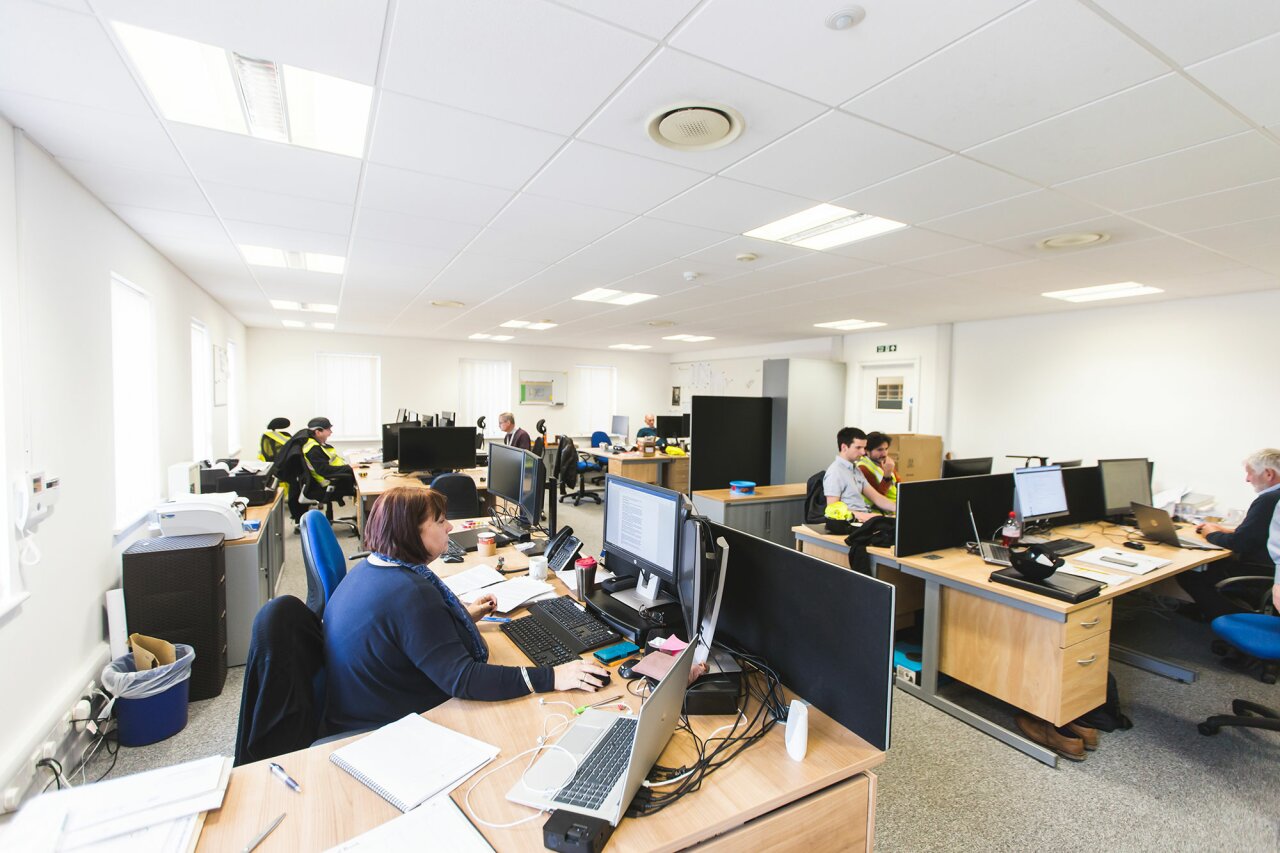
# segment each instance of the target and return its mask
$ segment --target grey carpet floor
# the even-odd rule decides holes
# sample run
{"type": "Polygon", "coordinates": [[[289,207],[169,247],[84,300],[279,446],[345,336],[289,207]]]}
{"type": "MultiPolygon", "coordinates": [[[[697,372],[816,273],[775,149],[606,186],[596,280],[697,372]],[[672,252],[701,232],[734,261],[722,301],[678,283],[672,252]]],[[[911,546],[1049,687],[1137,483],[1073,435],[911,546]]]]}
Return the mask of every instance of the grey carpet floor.
{"type": "MultiPolygon", "coordinates": [[[[1229,729],[1214,737],[1199,736],[1194,724],[1212,714],[1229,712],[1231,698],[1244,698],[1280,707],[1280,686],[1264,685],[1254,675],[1227,671],[1209,651],[1209,626],[1164,614],[1149,600],[1133,596],[1116,611],[1113,629],[1116,641],[1199,669],[1200,677],[1194,684],[1182,684],[1117,663],[1111,667],[1119,683],[1124,711],[1135,721],[1131,730],[1104,735],[1100,748],[1081,763],[1063,761],[1052,770],[902,692],[894,691],[892,747],[880,769],[875,844],[882,851],[1169,850],[1280,851],[1280,734],[1229,729]]],[[[220,697],[191,704],[189,725],[175,737],[145,748],[122,748],[110,778],[214,754],[233,755],[243,668],[234,668],[220,697]]],[[[561,505],[560,521],[578,532],[588,553],[599,553],[602,517],[598,504],[561,505]]],[[[1013,727],[1013,709],[975,691],[956,684],[946,690],[948,698],[1003,725],[1013,727]]],[[[289,535],[279,593],[305,598],[306,586],[297,536],[289,535]]],[[[90,779],[105,771],[111,758],[98,754],[87,771],[90,779]]],[[[356,540],[341,531],[338,539],[347,553],[357,550],[356,540]]]]}

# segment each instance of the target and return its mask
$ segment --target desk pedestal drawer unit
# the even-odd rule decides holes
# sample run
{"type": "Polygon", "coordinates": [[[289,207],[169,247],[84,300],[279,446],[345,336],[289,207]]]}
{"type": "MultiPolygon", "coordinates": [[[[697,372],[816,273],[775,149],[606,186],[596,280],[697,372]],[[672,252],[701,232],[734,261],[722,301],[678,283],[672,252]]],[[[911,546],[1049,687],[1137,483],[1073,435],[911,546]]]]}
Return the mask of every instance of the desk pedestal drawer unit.
{"type": "Polygon", "coordinates": [[[123,584],[128,631],[193,646],[195,653],[188,696],[192,701],[220,695],[224,685],[227,667],[226,580],[223,535],[218,533],[143,539],[133,544],[122,554],[123,584]]]}
{"type": "Polygon", "coordinates": [[[248,521],[260,521],[260,529],[240,539],[225,543],[227,631],[227,666],[240,666],[246,662],[254,617],[262,606],[276,594],[277,583],[284,558],[284,502],[278,492],[276,498],[270,505],[250,508],[245,515],[248,521]]]}
{"type": "Polygon", "coordinates": [[[820,853],[857,850],[869,851],[873,848],[874,830],[875,774],[866,772],[827,788],[692,848],[700,853],[734,853],[745,850],[802,850],[806,853],[820,853]]]}
{"type": "Polygon", "coordinates": [[[788,547],[792,546],[794,540],[793,527],[804,522],[805,483],[773,486],[759,486],[752,495],[741,495],[728,489],[697,491],[692,496],[696,509],[712,521],[788,547]]]}

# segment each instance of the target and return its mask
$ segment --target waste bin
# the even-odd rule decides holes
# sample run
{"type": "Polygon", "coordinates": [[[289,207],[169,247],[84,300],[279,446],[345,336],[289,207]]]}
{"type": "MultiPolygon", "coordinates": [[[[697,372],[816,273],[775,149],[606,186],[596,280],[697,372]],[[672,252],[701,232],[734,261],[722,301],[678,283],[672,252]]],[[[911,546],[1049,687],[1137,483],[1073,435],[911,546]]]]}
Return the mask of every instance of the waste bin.
{"type": "Polygon", "coordinates": [[[114,707],[117,719],[117,732],[119,745],[132,747],[148,745],[170,737],[183,729],[188,721],[189,682],[195,654],[191,645],[174,644],[176,658],[173,663],[138,673],[132,654],[121,656],[107,665],[102,672],[102,684],[116,699],[114,707]]]}

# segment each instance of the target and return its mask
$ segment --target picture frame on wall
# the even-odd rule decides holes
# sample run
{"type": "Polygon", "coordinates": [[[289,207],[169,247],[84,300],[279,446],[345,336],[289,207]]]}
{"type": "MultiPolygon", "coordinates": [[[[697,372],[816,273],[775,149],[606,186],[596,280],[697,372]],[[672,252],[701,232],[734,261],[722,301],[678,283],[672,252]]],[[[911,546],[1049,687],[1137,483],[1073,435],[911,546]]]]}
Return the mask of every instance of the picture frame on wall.
{"type": "Polygon", "coordinates": [[[671,396],[671,407],[679,407],[681,404],[681,386],[673,386],[671,396]]]}

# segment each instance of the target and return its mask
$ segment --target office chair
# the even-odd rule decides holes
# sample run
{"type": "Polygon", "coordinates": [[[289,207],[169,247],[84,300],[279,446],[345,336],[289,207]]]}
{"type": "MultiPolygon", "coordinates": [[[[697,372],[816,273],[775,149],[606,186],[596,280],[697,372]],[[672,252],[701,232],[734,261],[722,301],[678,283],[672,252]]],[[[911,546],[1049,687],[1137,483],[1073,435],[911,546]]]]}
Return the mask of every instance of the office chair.
{"type": "Polygon", "coordinates": [[[429,484],[430,488],[440,492],[446,499],[446,518],[450,520],[476,518],[482,514],[480,507],[477,488],[474,480],[469,475],[455,472],[447,472],[435,476],[429,484]]]}
{"type": "MultiPolygon", "coordinates": [[[[1280,661],[1280,616],[1255,613],[1241,613],[1217,617],[1211,624],[1212,630],[1230,645],[1253,657],[1273,665],[1280,661]]],[[[1203,735],[1217,734],[1222,726],[1244,727],[1280,731],[1280,713],[1270,708],[1242,699],[1236,699],[1232,701],[1232,715],[1215,715],[1198,724],[1198,730],[1203,735]]]]}
{"type": "Polygon", "coordinates": [[[613,443],[611,437],[604,431],[598,430],[592,433],[591,440],[591,448],[598,449],[602,444],[610,448],[613,443]]]}
{"type": "Polygon", "coordinates": [[[545,419],[539,419],[534,429],[540,436],[533,441],[532,452],[541,459],[544,455],[546,446],[545,438],[547,433],[546,423],[545,419]]]}
{"type": "Polygon", "coordinates": [[[310,510],[302,518],[300,528],[301,532],[303,560],[306,571],[308,587],[307,606],[322,619],[327,602],[346,573],[346,559],[338,543],[328,519],[319,510],[310,510]]]}
{"type": "MultiPolygon", "coordinates": [[[[1272,587],[1275,582],[1273,576],[1260,574],[1255,576],[1245,575],[1226,578],[1215,585],[1216,591],[1239,608],[1243,614],[1272,614],[1272,587]]],[[[1243,651],[1246,656],[1239,661],[1241,669],[1249,668],[1255,658],[1261,664],[1260,681],[1269,684],[1275,684],[1280,673],[1280,661],[1266,659],[1237,648],[1238,652],[1243,651]]],[[[1214,639],[1210,648],[1213,653],[1223,658],[1233,654],[1233,645],[1228,638],[1214,639]]],[[[1257,571],[1262,572],[1268,570],[1270,565],[1257,565],[1257,571]]],[[[1229,666],[1235,668],[1236,664],[1228,661],[1229,666]]]]}
{"type": "Polygon", "coordinates": [[[599,504],[603,502],[599,490],[587,490],[586,485],[587,475],[593,472],[601,472],[602,468],[593,456],[579,453],[572,439],[565,435],[558,435],[557,440],[558,453],[557,460],[557,478],[560,483],[560,503],[572,498],[574,506],[579,506],[583,500],[592,500],[599,504]],[[578,490],[573,493],[567,492],[576,485],[578,490]]]}

